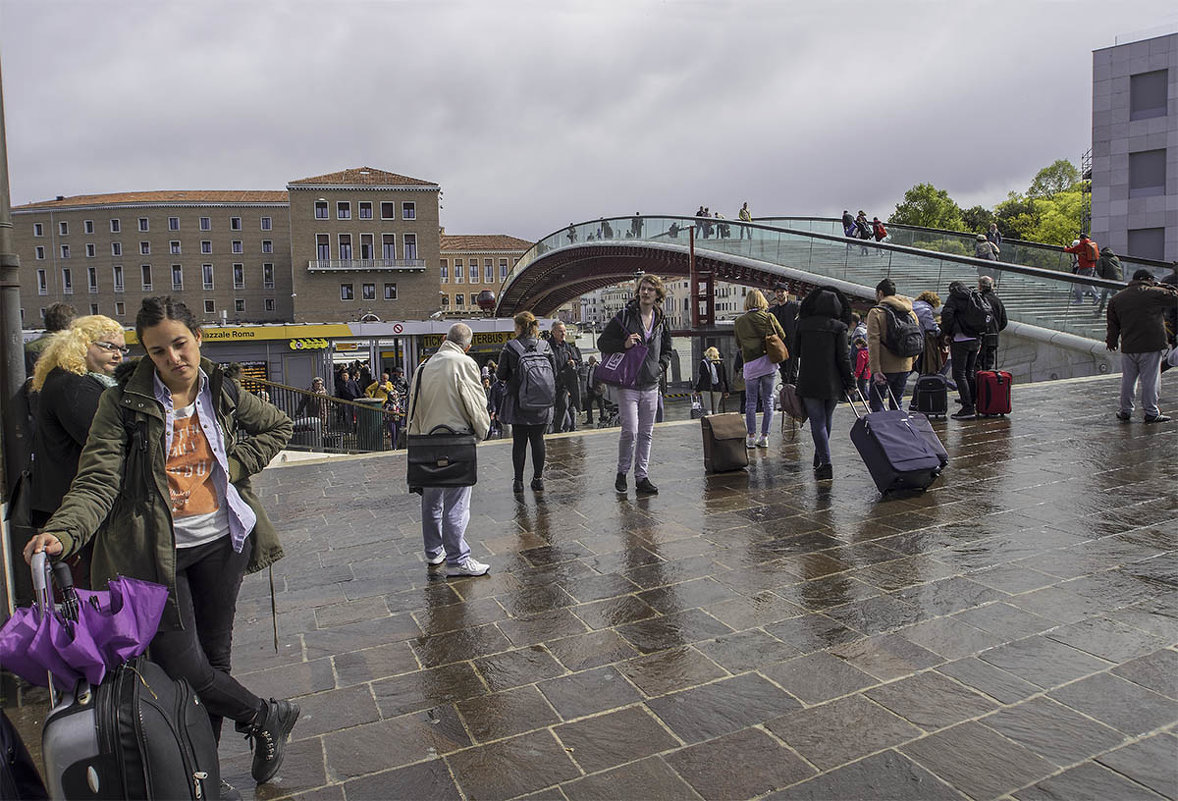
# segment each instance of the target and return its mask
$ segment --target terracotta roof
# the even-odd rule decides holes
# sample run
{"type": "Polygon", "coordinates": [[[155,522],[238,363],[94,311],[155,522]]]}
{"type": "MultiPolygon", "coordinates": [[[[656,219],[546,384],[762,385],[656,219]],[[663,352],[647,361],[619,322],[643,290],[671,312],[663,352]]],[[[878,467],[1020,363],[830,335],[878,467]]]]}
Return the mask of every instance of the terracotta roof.
{"type": "Polygon", "coordinates": [[[427,181],[400,175],[368,167],[359,167],[319,176],[290,181],[287,186],[313,185],[317,186],[328,185],[357,186],[436,186],[435,182],[427,181]]]}
{"type": "Polygon", "coordinates": [[[533,243],[528,241],[507,235],[498,234],[476,235],[458,235],[442,234],[440,241],[440,251],[444,253],[449,252],[518,251],[523,252],[530,248],[533,243]]]}
{"type": "Polygon", "coordinates": [[[287,204],[289,200],[287,191],[211,190],[167,190],[161,191],[127,192],[72,196],[59,199],[36,202],[14,207],[12,211],[111,205],[199,204],[239,204],[254,203],[287,204]]]}

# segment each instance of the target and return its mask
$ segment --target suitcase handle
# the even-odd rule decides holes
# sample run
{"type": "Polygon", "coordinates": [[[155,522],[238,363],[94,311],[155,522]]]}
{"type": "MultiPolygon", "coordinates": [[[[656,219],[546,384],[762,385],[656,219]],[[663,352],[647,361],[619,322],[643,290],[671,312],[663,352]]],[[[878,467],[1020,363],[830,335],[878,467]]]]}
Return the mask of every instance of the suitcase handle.
{"type": "MultiPolygon", "coordinates": [[[[870,405],[857,385],[855,391],[864,409],[864,415],[860,415],[856,406],[849,393],[844,390],[844,395],[850,404],[858,419],[862,419],[863,416],[870,413],[870,405]]],[[[892,391],[890,384],[886,384],[889,397],[898,409],[902,410],[903,407],[892,391]]]]}

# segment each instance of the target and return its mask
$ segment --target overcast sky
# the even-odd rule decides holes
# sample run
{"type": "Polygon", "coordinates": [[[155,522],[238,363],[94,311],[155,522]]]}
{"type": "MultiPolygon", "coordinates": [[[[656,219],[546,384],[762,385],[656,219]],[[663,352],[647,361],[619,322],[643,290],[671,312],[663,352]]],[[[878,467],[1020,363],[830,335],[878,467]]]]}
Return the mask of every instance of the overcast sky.
{"type": "Polygon", "coordinates": [[[963,205],[993,205],[1059,157],[1078,162],[1091,140],[1091,50],[1178,30],[1174,0],[838,2],[638,0],[502,0],[398,2],[394,0],[0,0],[0,48],[13,205],[65,195],[156,189],[283,189],[288,181],[363,165],[437,182],[444,188],[442,223],[450,233],[509,233],[532,241],[572,221],[634,213],[692,213],[701,203],[732,217],[745,199],[755,214],[839,215],[844,207],[886,217],[912,184],[930,181],[963,205]]]}

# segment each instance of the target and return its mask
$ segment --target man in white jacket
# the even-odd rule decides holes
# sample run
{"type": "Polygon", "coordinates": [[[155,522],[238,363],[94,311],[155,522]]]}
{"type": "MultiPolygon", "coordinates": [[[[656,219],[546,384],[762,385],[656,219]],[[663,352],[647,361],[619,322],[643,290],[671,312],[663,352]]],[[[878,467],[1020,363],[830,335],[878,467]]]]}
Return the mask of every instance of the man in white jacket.
{"type": "MultiPolygon", "coordinates": [[[[445,340],[433,356],[417,368],[419,374],[412,384],[409,403],[411,417],[406,431],[410,435],[428,434],[437,426],[447,426],[457,432],[472,432],[480,442],[486,438],[490,423],[477,363],[466,354],[472,343],[472,331],[466,324],[456,323],[449,329],[445,340]]],[[[431,565],[447,564],[446,572],[448,577],[481,576],[489,572],[489,565],[473,559],[464,535],[470,514],[471,487],[427,487],[422,490],[422,523],[426,562],[431,565]]]]}

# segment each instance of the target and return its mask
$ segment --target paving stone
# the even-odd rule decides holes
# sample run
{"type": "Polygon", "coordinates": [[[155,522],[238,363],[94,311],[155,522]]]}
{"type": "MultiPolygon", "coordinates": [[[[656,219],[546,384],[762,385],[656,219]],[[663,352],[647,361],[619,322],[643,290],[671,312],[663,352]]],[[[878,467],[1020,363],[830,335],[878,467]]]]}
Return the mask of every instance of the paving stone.
{"type": "Polygon", "coordinates": [[[696,648],[729,672],[738,673],[757,669],[795,657],[800,653],[797,649],[784,643],[758,628],[719,637],[714,640],[696,644],[696,648]]]}
{"type": "Polygon", "coordinates": [[[647,706],[659,716],[677,736],[686,743],[695,743],[766,721],[800,706],[798,702],[763,678],[752,674],[746,674],[647,701],[647,706]]]}
{"type": "Polygon", "coordinates": [[[488,690],[471,664],[467,662],[453,664],[430,670],[417,671],[371,683],[371,688],[382,717],[389,718],[486,694],[488,690]]]}
{"type": "Polygon", "coordinates": [[[876,678],[848,664],[834,655],[824,652],[819,652],[762,668],[759,672],[808,705],[819,703],[877,684],[876,678]]]}
{"type": "Polygon", "coordinates": [[[746,729],[707,742],[679,750],[663,758],[704,798],[737,800],[755,797],[778,788],[788,786],[811,776],[815,773],[814,769],[770,736],[757,729],[746,729]]]}
{"type": "Polygon", "coordinates": [[[373,755],[380,754],[380,766],[399,767],[444,755],[470,746],[472,742],[453,706],[444,706],[383,721],[357,726],[325,735],[322,740],[327,760],[331,766],[334,780],[342,781],[373,773],[373,755]]]}
{"type": "Polygon", "coordinates": [[[992,711],[998,706],[989,699],[934,671],[928,671],[864,691],[864,695],[911,723],[927,731],[943,728],[992,711]]]}
{"type": "Polygon", "coordinates": [[[966,685],[994,698],[1001,703],[1014,703],[1041,691],[1041,688],[977,658],[967,658],[938,666],[937,671],[954,678],[966,685]]]}
{"type": "Polygon", "coordinates": [[[531,733],[462,751],[445,757],[460,788],[469,797],[491,800],[511,798],[580,776],[580,772],[550,731],[537,731],[531,733]]]}
{"type": "Polygon", "coordinates": [[[891,747],[920,736],[922,731],[860,695],[853,695],[785,715],[768,722],[765,727],[780,737],[807,760],[823,770],[828,770],[876,751],[891,747]]]}
{"type": "Polygon", "coordinates": [[[1122,744],[1124,736],[1116,730],[1095,721],[1047,698],[1039,697],[1000,710],[982,719],[982,723],[1061,766],[1071,765],[1122,744]]]}
{"type": "Polygon", "coordinates": [[[1045,778],[1056,770],[1054,766],[1043,758],[978,723],[970,722],[953,727],[901,746],[899,750],[968,796],[975,798],[994,798],[1045,778]]]}
{"type": "Polygon", "coordinates": [[[642,701],[642,694],[613,666],[607,666],[541,682],[536,686],[565,721],[642,701]]]}
{"type": "Polygon", "coordinates": [[[1019,801],[1107,801],[1112,798],[1121,801],[1158,801],[1159,796],[1144,787],[1114,772],[1094,763],[1086,763],[1041,781],[1031,787],[1012,794],[1019,801]]]}
{"type": "Polygon", "coordinates": [[[1108,662],[1045,637],[1030,637],[985,651],[978,658],[1047,689],[1111,667],[1108,662]]]}
{"type": "Polygon", "coordinates": [[[938,617],[900,629],[897,633],[905,639],[930,651],[948,659],[959,659],[1005,642],[1002,637],[971,626],[955,617],[938,617]]]}
{"type": "Polygon", "coordinates": [[[293,738],[301,739],[342,729],[377,720],[380,715],[371,690],[366,684],[301,697],[298,702],[302,711],[292,734],[293,738]]]}
{"type": "Polygon", "coordinates": [[[941,657],[895,634],[882,634],[831,648],[830,653],[844,660],[853,666],[882,680],[886,680],[910,673],[918,669],[931,667],[944,661],[941,657]]]}
{"type": "Polygon", "coordinates": [[[1048,631],[1044,636],[1090,654],[1112,662],[1125,662],[1153,652],[1168,644],[1162,640],[1151,636],[1143,637],[1140,632],[1126,624],[1103,618],[1092,618],[1087,620],[1059,627],[1048,631]]]}
{"type": "Polygon", "coordinates": [[[622,595],[576,606],[571,611],[590,629],[599,630],[650,619],[659,614],[650,605],[635,595],[622,595]]]}
{"type": "Polygon", "coordinates": [[[780,640],[804,653],[808,653],[824,649],[836,645],[855,641],[863,638],[863,634],[831,618],[818,614],[808,614],[764,626],[765,631],[780,640]]]}
{"type": "Polygon", "coordinates": [[[535,645],[474,660],[475,667],[491,691],[495,692],[535,682],[563,674],[565,670],[543,646],[535,645]]]}
{"type": "Polygon", "coordinates": [[[1140,735],[1173,723],[1178,716],[1178,702],[1164,697],[1139,685],[1108,673],[1101,673],[1052,691],[1049,695],[1056,700],[1131,735],[1140,735]]]}
{"type": "Polygon", "coordinates": [[[892,749],[833,770],[765,797],[766,801],[831,801],[835,799],[919,799],[923,801],[961,801],[964,797],[939,778],[905,756],[892,749]]]}
{"type": "Polygon", "coordinates": [[[659,757],[649,757],[611,770],[598,773],[564,784],[560,788],[569,801],[617,801],[621,799],[643,799],[647,801],[679,801],[695,797],[694,790],[659,757]]]}
{"type": "Polygon", "coordinates": [[[528,686],[464,700],[457,703],[457,708],[476,742],[485,742],[511,736],[560,722],[560,718],[535,686],[528,686]]]}
{"type": "Polygon", "coordinates": [[[401,674],[419,669],[419,665],[408,643],[397,643],[384,646],[341,654],[332,659],[338,679],[339,686],[346,686],[401,674]]]}
{"type": "Polygon", "coordinates": [[[589,774],[677,747],[679,743],[643,706],[637,705],[553,727],[553,731],[577,764],[589,774]]]}
{"type": "Polygon", "coordinates": [[[1178,651],[1165,649],[1127,662],[1111,670],[1114,674],[1178,701],[1178,651]]]}
{"type": "Polygon", "coordinates": [[[436,759],[401,768],[382,772],[360,779],[348,781],[343,785],[349,800],[386,799],[412,798],[421,801],[458,801],[461,797],[448,768],[444,760],[436,759]]]}
{"type": "Polygon", "coordinates": [[[1178,737],[1168,734],[1157,734],[1097,757],[1096,761],[1168,798],[1178,798],[1178,737]]]}
{"type": "Polygon", "coordinates": [[[603,630],[548,641],[545,646],[565,667],[572,671],[584,670],[622,660],[637,655],[638,651],[613,630],[603,630]]]}
{"type": "Polygon", "coordinates": [[[650,698],[728,676],[730,674],[691,646],[670,649],[640,657],[618,664],[618,670],[630,680],[635,686],[650,698]]]}
{"type": "Polygon", "coordinates": [[[653,618],[643,621],[618,627],[617,631],[638,650],[643,653],[650,653],[668,648],[714,638],[732,632],[729,627],[697,609],[653,618]]]}

